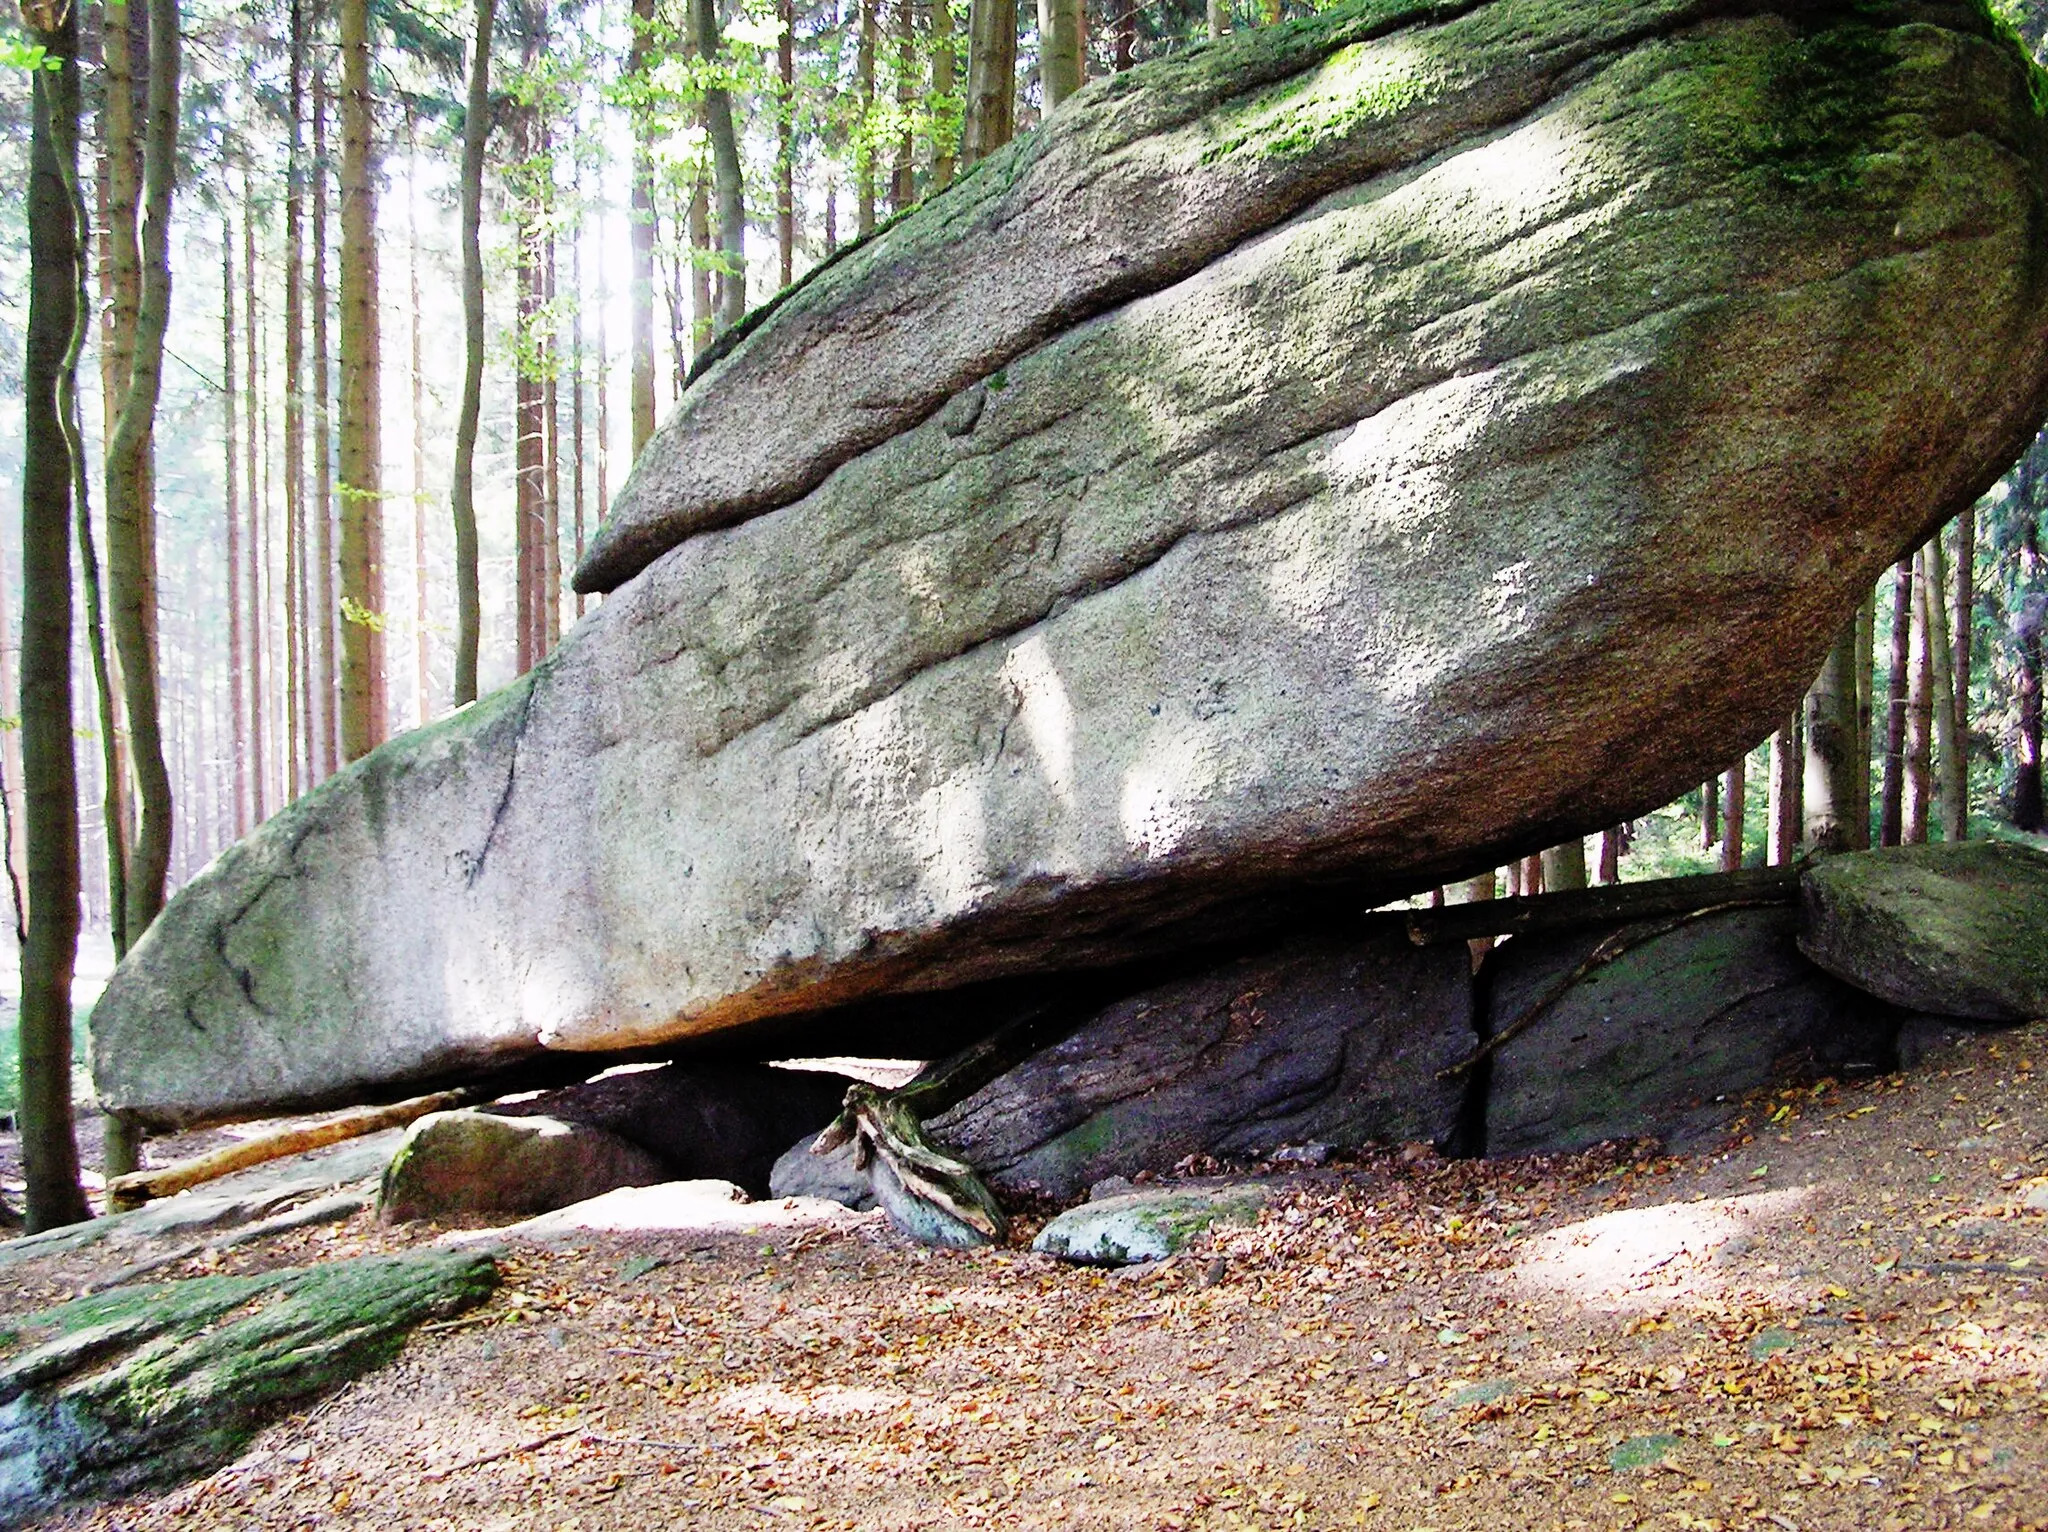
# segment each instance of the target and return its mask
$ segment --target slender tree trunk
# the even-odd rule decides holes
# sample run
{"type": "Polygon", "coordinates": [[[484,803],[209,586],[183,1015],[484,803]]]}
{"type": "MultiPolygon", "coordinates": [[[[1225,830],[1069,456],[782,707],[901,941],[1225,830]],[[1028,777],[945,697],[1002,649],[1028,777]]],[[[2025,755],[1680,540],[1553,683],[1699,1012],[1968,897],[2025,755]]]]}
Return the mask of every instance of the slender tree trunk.
{"type": "Polygon", "coordinates": [[[1206,0],[1206,13],[1207,34],[1210,39],[1219,39],[1229,31],[1230,14],[1227,0],[1206,0]]]}
{"type": "Polygon", "coordinates": [[[1573,838],[1543,852],[1541,858],[1543,886],[1550,891],[1588,887],[1588,872],[1583,838],[1573,838]]]}
{"type": "MultiPolygon", "coordinates": [[[[713,84],[704,91],[704,119],[711,151],[720,254],[717,276],[716,328],[719,334],[739,323],[746,311],[746,285],[744,185],[730,92],[722,85],[713,84]]],[[[701,59],[715,70],[720,66],[723,52],[715,0],[689,0],[693,44],[701,59]]]]}
{"type": "Polygon", "coordinates": [[[304,252],[303,84],[307,43],[304,0],[292,0],[289,9],[287,92],[288,125],[285,210],[284,375],[285,604],[288,798],[297,798],[316,777],[305,732],[311,729],[310,709],[302,704],[312,696],[307,655],[306,604],[301,598],[303,531],[305,525],[304,252]]]}
{"type": "Polygon", "coordinates": [[[894,63],[897,103],[903,124],[897,143],[890,185],[891,213],[899,215],[915,202],[914,139],[910,124],[918,93],[913,0],[890,0],[893,15],[895,38],[894,63]]]}
{"type": "MultiPolygon", "coordinates": [[[[538,377],[542,299],[539,247],[541,219],[530,195],[517,196],[514,228],[516,313],[518,324],[514,396],[515,476],[514,603],[516,613],[515,668],[520,675],[531,669],[543,653],[538,621],[541,579],[541,530],[545,515],[542,394],[538,377]]],[[[529,164],[535,152],[535,106],[520,104],[512,134],[514,163],[529,164]]]]}
{"type": "MultiPolygon", "coordinates": [[[[957,40],[951,0],[930,0],[930,21],[932,60],[932,94],[935,104],[950,102],[957,87],[957,40]]],[[[958,129],[947,111],[934,116],[933,157],[930,190],[935,193],[949,185],[955,173],[958,151],[958,129]]]]}
{"type": "Polygon", "coordinates": [[[1867,850],[1871,847],[1872,759],[1874,708],[1874,673],[1876,597],[1868,593],[1858,609],[1855,622],[1855,742],[1853,752],[1854,789],[1853,794],[1855,809],[1849,820],[1845,850],[1867,850]]]}
{"type": "Polygon", "coordinates": [[[1954,702],[1953,736],[1956,755],[1955,801],[1948,830],[1949,838],[1958,840],[1968,838],[1970,771],[1970,729],[1974,623],[1976,522],[1974,507],[1966,508],[1956,519],[1955,594],[1953,614],[1951,679],[1954,702]]]}
{"type": "Polygon", "coordinates": [[[1721,781],[1718,777],[1704,784],[1701,789],[1701,850],[1712,851],[1720,844],[1719,816],[1721,781]]]}
{"type": "Polygon", "coordinates": [[[1910,661],[1913,595],[1913,565],[1910,556],[1894,566],[1887,699],[1887,714],[1880,822],[1880,845],[1895,846],[1903,842],[1908,698],[1907,692],[1910,661]]]}
{"type": "Polygon", "coordinates": [[[342,629],[341,726],[343,755],[353,761],[381,743],[386,728],[381,479],[380,467],[378,282],[368,0],[340,0],[340,48],[343,68],[341,205],[340,448],[342,629]]]}
{"type": "Polygon", "coordinates": [[[1523,896],[1532,897],[1545,892],[1544,869],[1541,855],[1537,854],[1520,859],[1519,889],[1523,896]]]}
{"type": "MultiPolygon", "coordinates": [[[[632,455],[636,458],[655,429],[654,259],[655,237],[652,152],[649,140],[651,126],[642,112],[633,114],[633,159],[631,175],[631,373],[630,406],[632,455]]],[[[635,81],[645,81],[652,63],[656,17],[655,0],[632,0],[633,31],[627,71],[635,81]]]]}
{"type": "Polygon", "coordinates": [[[71,684],[72,618],[70,552],[74,460],[62,402],[66,370],[75,370],[84,319],[79,301],[83,256],[76,199],[79,110],[77,7],[66,6],[60,15],[29,15],[24,20],[55,23],[30,33],[60,67],[32,72],[33,115],[26,225],[29,242],[29,316],[23,370],[23,648],[20,698],[29,915],[21,962],[20,1105],[28,1227],[33,1231],[82,1220],[89,1215],[80,1181],[71,1102],[71,992],[79,931],[79,832],[71,684]]]}
{"type": "Polygon", "coordinates": [[[1138,29],[1136,0],[1120,0],[1115,19],[1115,43],[1114,70],[1119,73],[1125,72],[1134,66],[1138,29]]]}
{"type": "Polygon", "coordinates": [[[149,0],[150,78],[144,140],[144,211],[142,227],[142,291],[128,387],[108,450],[107,538],[113,636],[120,659],[131,755],[138,791],[138,828],[127,875],[125,927],[129,942],[141,937],[163,904],[172,848],[172,789],[164,755],[158,695],[156,578],[149,456],[171,305],[169,234],[178,142],[181,45],[177,0],[149,0]]]}
{"type": "Polygon", "coordinates": [[[1082,45],[1082,0],[1038,0],[1040,48],[1040,75],[1044,117],[1052,115],[1065,100],[1079,90],[1085,79],[1085,64],[1082,45]]]}
{"type": "Polygon", "coordinates": [[[864,236],[873,231],[876,221],[873,127],[875,90],[875,67],[877,44],[876,0],[857,0],[856,86],[858,109],[855,149],[855,173],[858,201],[858,232],[864,236]]]}
{"type": "Polygon", "coordinates": [[[795,195],[794,188],[796,105],[794,32],[796,19],[794,0],[777,0],[777,13],[781,28],[777,46],[777,90],[775,100],[777,139],[776,178],[776,212],[780,287],[788,287],[793,280],[796,237],[795,195]]]}
{"type": "Polygon", "coordinates": [[[1597,881],[1604,886],[1620,883],[1620,860],[1625,847],[1627,829],[1623,826],[1616,826],[1602,832],[1599,843],[1597,881]]]}
{"type": "Polygon", "coordinates": [[[333,774],[341,764],[337,630],[340,620],[335,541],[333,434],[333,387],[329,328],[327,87],[325,71],[316,69],[313,80],[313,166],[310,186],[312,237],[312,303],[314,470],[310,511],[314,521],[314,557],[318,565],[315,678],[321,777],[333,774]]]}
{"type": "Polygon", "coordinates": [[[415,116],[407,111],[408,174],[407,210],[411,407],[414,586],[415,710],[417,722],[423,726],[432,717],[429,627],[429,576],[426,528],[429,493],[426,482],[425,395],[423,353],[423,300],[420,276],[421,250],[417,212],[419,165],[415,116]]]}
{"type": "Polygon", "coordinates": [[[824,254],[828,258],[835,254],[838,246],[837,227],[837,181],[828,164],[825,194],[823,242],[824,254]]]}
{"type": "Polygon", "coordinates": [[[965,169],[1005,145],[1014,134],[1014,109],[1018,22],[1017,0],[970,0],[967,90],[963,114],[960,162],[965,169]]]}
{"type": "Polygon", "coordinates": [[[1949,615],[1946,547],[1939,533],[1923,550],[1922,559],[1926,576],[1921,615],[1928,628],[1932,700],[1931,739],[1934,756],[1935,807],[1945,840],[1958,841],[1966,838],[1966,776],[1957,736],[1949,615]]]}
{"type": "Polygon", "coordinates": [[[544,524],[542,529],[540,643],[543,656],[559,643],[561,602],[560,523],[561,485],[560,472],[559,348],[554,330],[557,277],[557,249],[551,208],[548,216],[543,283],[547,332],[544,338],[545,363],[541,380],[546,471],[544,524]]]}
{"type": "Polygon", "coordinates": [[[1927,619],[1928,595],[1927,564],[1923,551],[1913,557],[1914,575],[1909,621],[1910,641],[1904,745],[1901,835],[1903,844],[1922,844],[1928,839],[1931,790],[1933,687],[1931,644],[1933,639],[1927,619]]]}
{"type": "MultiPolygon", "coordinates": [[[[694,184],[687,212],[688,264],[690,300],[690,333],[689,356],[693,360],[709,348],[718,323],[712,293],[712,235],[708,196],[701,176],[694,184]]],[[[678,394],[682,390],[687,369],[679,352],[676,373],[678,394]]]]}
{"type": "Polygon", "coordinates": [[[256,203],[252,174],[246,158],[242,165],[243,217],[243,289],[245,390],[244,439],[248,584],[246,608],[249,620],[248,737],[252,775],[252,814],[257,824],[267,818],[269,805],[265,621],[263,569],[266,551],[262,534],[258,422],[261,401],[258,357],[256,203]]]}
{"type": "MultiPolygon", "coordinates": [[[[454,665],[453,703],[459,707],[476,700],[481,624],[478,531],[474,500],[474,458],[480,423],[485,334],[483,272],[480,245],[482,175],[492,123],[489,90],[489,63],[494,26],[495,0],[476,0],[475,32],[471,47],[460,185],[460,227],[465,344],[464,381],[456,435],[451,493],[458,620],[454,665]]],[[[637,221],[645,163],[636,126],[634,255],[638,261],[644,227],[651,239],[651,227],[637,221]]],[[[644,439],[637,434],[640,347],[639,310],[643,286],[635,269],[635,452],[644,439]]],[[[635,0],[635,50],[644,46],[639,0],[635,0]]],[[[649,429],[652,410],[650,377],[648,401],[649,429]]]]}
{"type": "MultiPolygon", "coordinates": [[[[26,806],[21,792],[23,783],[19,728],[0,730],[0,867],[8,887],[16,947],[27,938],[27,876],[25,852],[26,806]]],[[[0,707],[13,707],[19,699],[14,663],[16,631],[11,617],[8,581],[0,578],[0,707]]]]}
{"type": "Polygon", "coordinates": [[[1769,810],[1770,818],[1767,841],[1767,864],[1784,865],[1795,857],[1801,840],[1802,822],[1800,792],[1803,757],[1800,715],[1796,712],[1772,737],[1770,751],[1769,810]]]}
{"type": "MultiPolygon", "coordinates": [[[[585,372],[586,368],[584,330],[585,295],[581,261],[583,207],[580,162],[574,183],[579,216],[569,242],[572,301],[570,312],[571,445],[570,449],[573,553],[574,565],[581,564],[585,538],[585,372]]],[[[584,596],[579,592],[573,596],[575,616],[580,619],[584,611],[584,596]]]]}
{"type": "Polygon", "coordinates": [[[1723,777],[1724,797],[1722,807],[1722,836],[1720,862],[1721,870],[1730,872],[1740,870],[1742,863],[1746,811],[1747,755],[1738,758],[1723,777]]]}
{"type": "MultiPolygon", "coordinates": [[[[598,357],[595,382],[596,430],[595,499],[600,519],[610,507],[608,495],[610,434],[609,413],[609,377],[611,369],[606,316],[609,298],[605,238],[607,220],[601,216],[597,221],[596,262],[598,268],[595,347],[598,357]]],[[[586,598],[579,590],[576,599],[578,617],[584,614],[586,598]]],[[[578,561],[580,567],[583,550],[579,528],[578,561]]]]}
{"type": "Polygon", "coordinates": [[[1831,649],[1805,702],[1803,812],[1805,845],[1823,854],[1853,849],[1852,829],[1858,817],[1867,823],[1869,805],[1860,795],[1855,756],[1858,745],[1855,711],[1857,703],[1858,619],[1852,617],[1831,649]]]}

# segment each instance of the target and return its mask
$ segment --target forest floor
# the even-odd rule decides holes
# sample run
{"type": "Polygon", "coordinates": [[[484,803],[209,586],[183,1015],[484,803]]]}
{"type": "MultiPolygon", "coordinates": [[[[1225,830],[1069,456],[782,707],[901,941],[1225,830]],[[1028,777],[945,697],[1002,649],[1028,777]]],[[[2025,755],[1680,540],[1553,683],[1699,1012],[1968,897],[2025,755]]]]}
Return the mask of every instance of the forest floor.
{"type": "MultiPolygon", "coordinates": [[[[579,1236],[572,1248],[507,1247],[502,1288],[483,1309],[416,1334],[396,1363],[260,1433],[239,1459],[204,1480],[52,1518],[63,1529],[206,1527],[637,1528],[1272,1528],[1772,1530],[2048,1527],[2048,1023],[1939,1051],[1911,1075],[1735,1102],[1726,1152],[1670,1158],[1613,1147],[1570,1158],[1451,1164],[1412,1150],[1291,1176],[1261,1220],[1165,1265],[1117,1274],[1060,1266],[1014,1247],[961,1255],[910,1248],[874,1216],[852,1228],[746,1237],[579,1236]]],[[[437,1238],[434,1226],[381,1229],[365,1218],[190,1262],[181,1272],[304,1263],[437,1238]]],[[[5,1271],[0,1308],[15,1313],[60,1297],[98,1272],[90,1254],[5,1271]]]]}

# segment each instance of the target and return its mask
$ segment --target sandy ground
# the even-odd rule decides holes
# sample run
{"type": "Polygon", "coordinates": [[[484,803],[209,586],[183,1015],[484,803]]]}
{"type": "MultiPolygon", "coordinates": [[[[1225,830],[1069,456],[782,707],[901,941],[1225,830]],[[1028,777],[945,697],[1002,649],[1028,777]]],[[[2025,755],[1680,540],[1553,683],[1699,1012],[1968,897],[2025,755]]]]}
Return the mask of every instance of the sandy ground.
{"type": "MultiPolygon", "coordinates": [[[[2048,1126],[2048,1024],[1939,1053],[1911,1077],[1787,1093],[1735,1106],[1727,1152],[1673,1160],[1615,1147],[1568,1159],[1456,1164],[1396,1153],[1292,1177],[1255,1229],[1230,1231],[1176,1262],[1116,1275],[1055,1265],[1018,1247],[955,1255],[909,1248],[873,1216],[850,1229],[764,1236],[586,1235],[570,1248],[509,1248],[502,1291],[482,1310],[416,1334],[396,1364],[261,1432],[239,1460],[202,1481],[52,1519],[61,1528],[266,1527],[577,1528],[1222,1528],[1853,1529],[2048,1527],[2048,1209],[2048,1126]]],[[[189,1263],[182,1272],[304,1262],[438,1237],[431,1225],[385,1231],[363,1220],[189,1263]]],[[[77,1257],[6,1271],[0,1306],[14,1313],[60,1297],[100,1269],[77,1257]]]]}

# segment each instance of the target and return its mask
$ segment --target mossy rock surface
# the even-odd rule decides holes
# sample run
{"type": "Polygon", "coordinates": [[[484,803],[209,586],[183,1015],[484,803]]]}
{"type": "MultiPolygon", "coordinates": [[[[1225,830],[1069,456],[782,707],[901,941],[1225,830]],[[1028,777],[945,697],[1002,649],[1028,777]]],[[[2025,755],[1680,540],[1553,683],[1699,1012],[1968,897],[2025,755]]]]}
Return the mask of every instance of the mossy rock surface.
{"type": "Polygon", "coordinates": [[[1860,989],[1911,1011],[2009,1024],[2048,1016],[2048,854],[2022,844],[1986,841],[1890,848],[1829,858],[1813,867],[1802,880],[1805,920],[1799,946],[1815,963],[1860,989]]]}
{"type": "Polygon", "coordinates": [[[13,1322],[0,1343],[0,1524],[14,1525],[56,1504],[204,1471],[234,1454],[261,1425],[284,1409],[382,1365],[396,1355],[410,1329],[426,1320],[451,1316],[483,1300],[498,1282],[491,1257],[463,1251],[425,1251],[241,1276],[217,1276],[125,1287],[78,1299],[13,1322]]]}
{"type": "Polygon", "coordinates": [[[1270,1196],[1268,1187],[1256,1182],[1215,1186],[1180,1187],[1110,1196],[1066,1211],[1047,1223],[1033,1242],[1033,1250],[1080,1264],[1119,1266],[1163,1259],[1184,1251],[1195,1238],[1220,1224],[1242,1226],[1254,1223],[1270,1196]]]}

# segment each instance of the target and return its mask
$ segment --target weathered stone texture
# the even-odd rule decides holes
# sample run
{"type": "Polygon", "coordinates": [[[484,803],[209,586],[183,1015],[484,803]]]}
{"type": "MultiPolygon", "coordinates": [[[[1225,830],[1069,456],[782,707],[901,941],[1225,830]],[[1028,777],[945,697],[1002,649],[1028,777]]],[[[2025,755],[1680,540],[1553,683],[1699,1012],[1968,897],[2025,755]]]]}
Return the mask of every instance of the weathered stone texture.
{"type": "Polygon", "coordinates": [[[1662,803],[1778,722],[1876,571],[1987,485],[2038,422],[2044,374],[2043,137],[2023,60],[1969,4],[1493,3],[1452,7],[1367,4],[1117,78],[791,296],[703,378],[620,510],[609,580],[652,557],[533,674],[442,725],[397,740],[271,821],[182,892],[113,980],[94,1025],[101,1096],[159,1126],[327,1100],[550,1050],[645,1047],[868,995],[1117,960],[1278,919],[1296,905],[1399,894],[1662,803]]]}
{"type": "Polygon", "coordinates": [[[657,1157],[599,1128],[536,1115],[510,1117],[469,1110],[433,1113],[414,1122],[384,1176],[378,1199],[379,1216],[388,1222],[473,1215],[528,1215],[548,1212],[626,1186],[653,1185],[673,1178],[657,1157]]]}

